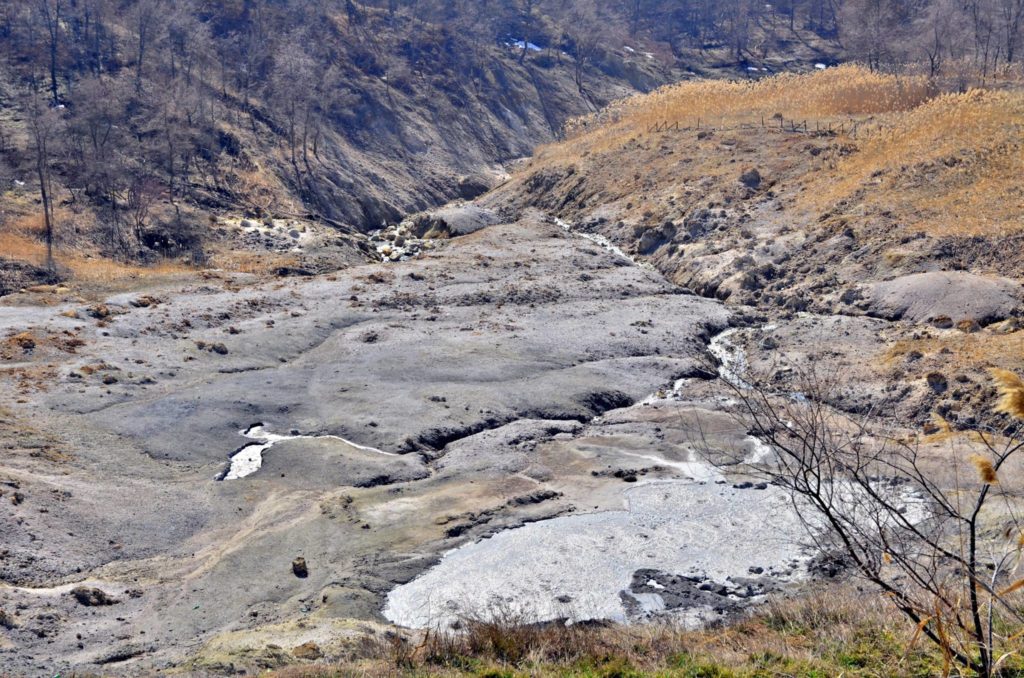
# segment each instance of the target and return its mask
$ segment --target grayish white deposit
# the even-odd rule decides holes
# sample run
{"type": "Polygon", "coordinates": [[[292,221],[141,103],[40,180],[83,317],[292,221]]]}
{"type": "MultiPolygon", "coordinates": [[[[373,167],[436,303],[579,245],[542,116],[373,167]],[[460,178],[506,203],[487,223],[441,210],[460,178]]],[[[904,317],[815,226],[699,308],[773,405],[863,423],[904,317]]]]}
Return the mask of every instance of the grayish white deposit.
{"type": "MultiPolygon", "coordinates": [[[[775,582],[798,576],[807,554],[800,546],[804,532],[785,492],[777,488],[737,489],[725,484],[671,480],[640,485],[624,492],[625,510],[561,517],[511,530],[449,552],[435,568],[389,594],[384,615],[396,624],[416,628],[446,626],[465,616],[488,615],[498,609],[539,621],[565,618],[574,621],[597,619],[627,621],[666,608],[659,593],[634,594],[629,589],[637,571],[657,571],[690,576],[710,588],[716,584],[727,589],[754,571],[771,573],[775,582]]],[[[713,614],[711,607],[678,607],[677,619],[687,624],[713,614]]]]}

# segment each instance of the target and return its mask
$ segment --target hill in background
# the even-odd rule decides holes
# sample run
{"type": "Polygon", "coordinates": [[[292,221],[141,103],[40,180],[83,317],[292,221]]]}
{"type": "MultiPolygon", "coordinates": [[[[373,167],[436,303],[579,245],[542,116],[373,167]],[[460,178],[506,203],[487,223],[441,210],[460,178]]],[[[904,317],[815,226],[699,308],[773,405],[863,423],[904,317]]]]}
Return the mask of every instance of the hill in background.
{"type": "MultiPolygon", "coordinates": [[[[811,5],[799,8],[799,21],[774,12],[744,19],[742,33],[728,7],[681,10],[675,3],[433,2],[163,2],[159,0],[64,2],[7,2],[0,11],[0,130],[0,190],[8,289],[26,281],[10,272],[45,261],[45,212],[50,211],[64,275],[103,277],[131,272],[124,264],[182,257],[201,263],[211,256],[223,268],[254,265],[237,251],[275,249],[239,239],[240,218],[285,220],[284,228],[319,225],[345,232],[366,231],[455,198],[473,197],[502,179],[503,164],[531,154],[535,145],[559,137],[564,122],[628,95],[699,74],[759,75],[745,66],[756,50],[761,67],[810,69],[817,60],[835,57],[835,26],[811,19],[811,5]],[[40,163],[53,201],[48,211],[39,202],[40,163]]],[[[331,256],[339,260],[356,255],[354,242],[346,239],[331,256]]]]}

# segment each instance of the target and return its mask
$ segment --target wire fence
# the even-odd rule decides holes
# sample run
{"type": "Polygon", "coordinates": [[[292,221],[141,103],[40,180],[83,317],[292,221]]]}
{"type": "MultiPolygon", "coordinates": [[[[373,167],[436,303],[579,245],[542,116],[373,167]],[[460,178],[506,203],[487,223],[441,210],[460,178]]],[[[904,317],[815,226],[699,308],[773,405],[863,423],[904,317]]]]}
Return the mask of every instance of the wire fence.
{"type": "Polygon", "coordinates": [[[781,116],[774,116],[769,118],[763,117],[758,120],[742,122],[697,118],[688,124],[678,121],[662,121],[649,125],[646,130],[648,134],[711,131],[752,130],[772,131],[813,136],[846,136],[854,139],[866,135],[869,129],[867,122],[852,119],[832,120],[807,120],[787,119],[781,116]]]}

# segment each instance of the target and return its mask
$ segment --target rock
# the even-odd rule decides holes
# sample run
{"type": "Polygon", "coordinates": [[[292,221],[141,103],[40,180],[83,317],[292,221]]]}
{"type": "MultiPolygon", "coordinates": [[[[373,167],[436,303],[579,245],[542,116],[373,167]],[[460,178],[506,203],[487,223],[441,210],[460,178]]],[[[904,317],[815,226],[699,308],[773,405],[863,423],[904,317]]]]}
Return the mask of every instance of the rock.
{"type": "Polygon", "coordinates": [[[941,394],[948,390],[948,379],[942,374],[938,372],[932,372],[927,375],[926,378],[928,385],[935,393],[941,394]]]}
{"type": "Polygon", "coordinates": [[[313,661],[321,658],[324,656],[322,651],[318,645],[312,641],[310,641],[296,647],[292,651],[292,655],[298,659],[313,661]]]}
{"type": "Polygon", "coordinates": [[[131,301],[130,303],[133,307],[140,308],[146,308],[159,305],[161,300],[150,295],[145,295],[131,301]]]}
{"type": "Polygon", "coordinates": [[[413,223],[413,234],[420,238],[450,238],[473,233],[489,226],[495,225],[501,222],[500,217],[492,211],[472,204],[445,207],[417,216],[413,223]]]}
{"type": "Polygon", "coordinates": [[[104,606],[118,605],[120,601],[112,597],[102,590],[97,588],[87,587],[82,586],[72,590],[71,594],[79,604],[87,607],[104,606]]]}
{"type": "Polygon", "coordinates": [[[740,182],[745,186],[752,189],[758,189],[762,183],[762,177],[760,173],[757,169],[750,169],[743,173],[740,178],[740,182]]]}
{"type": "Polygon", "coordinates": [[[37,344],[36,338],[29,332],[22,332],[24,333],[17,334],[11,337],[11,341],[23,350],[27,352],[33,350],[37,344]]]}
{"type": "Polygon", "coordinates": [[[998,334],[1011,334],[1022,329],[1022,324],[1020,318],[1011,318],[1004,321],[992,325],[987,328],[998,334]]]}
{"type": "Polygon", "coordinates": [[[944,315],[940,315],[932,319],[931,323],[934,328],[941,329],[951,329],[954,325],[954,321],[948,316],[944,315]]]}
{"type": "Polygon", "coordinates": [[[965,333],[975,333],[980,331],[981,327],[979,323],[972,319],[965,319],[956,324],[957,329],[965,333]]]}
{"type": "Polygon", "coordinates": [[[851,288],[844,291],[840,297],[840,302],[846,305],[851,305],[863,298],[862,290],[855,288],[851,288]]]}
{"type": "Polygon", "coordinates": [[[295,576],[303,579],[308,577],[309,573],[307,562],[304,557],[297,557],[292,562],[292,571],[295,576]]]}
{"type": "Polygon", "coordinates": [[[887,319],[946,324],[948,317],[953,323],[966,319],[985,325],[1014,316],[1024,307],[1024,294],[1019,283],[1005,278],[981,276],[963,272],[930,272],[905,276],[868,286],[866,293],[868,301],[866,311],[870,315],[887,319]]]}
{"type": "Polygon", "coordinates": [[[110,316],[111,312],[107,306],[103,304],[97,304],[92,306],[87,310],[87,314],[91,317],[97,319],[104,319],[110,316]]]}
{"type": "Polygon", "coordinates": [[[459,197],[465,200],[472,200],[487,192],[492,188],[491,184],[485,177],[478,175],[460,176],[457,185],[457,189],[459,197]]]}

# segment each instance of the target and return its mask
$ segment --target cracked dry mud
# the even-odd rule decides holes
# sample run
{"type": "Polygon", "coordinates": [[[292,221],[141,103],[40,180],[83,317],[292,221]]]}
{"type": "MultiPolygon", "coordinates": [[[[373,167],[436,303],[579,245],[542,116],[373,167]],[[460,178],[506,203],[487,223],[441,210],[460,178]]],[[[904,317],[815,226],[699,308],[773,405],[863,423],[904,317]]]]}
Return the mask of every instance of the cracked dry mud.
{"type": "MultiPolygon", "coordinates": [[[[520,220],[459,237],[421,258],[390,265],[366,265],[323,277],[261,281],[217,276],[146,290],[151,303],[135,305],[137,294],[105,298],[101,309],[75,301],[45,307],[22,304],[0,307],[2,330],[80,339],[73,353],[39,347],[3,367],[18,387],[4,391],[2,415],[7,453],[0,468],[5,500],[19,496],[3,511],[0,604],[15,620],[0,645],[0,663],[16,673],[39,674],[71,669],[134,672],[181,665],[211,672],[292,660],[258,648],[316,640],[326,651],[383,623],[387,593],[422,574],[454,548],[521,525],[572,513],[619,516],[629,487],[693,476],[692,417],[716,422],[715,444],[728,451],[752,446],[745,431],[723,413],[705,364],[709,340],[728,326],[732,313],[717,301],[698,298],[532,212],[520,220]],[[257,424],[283,438],[264,451],[261,468],[247,476],[220,483],[233,453],[252,441],[239,434],[257,424]],[[77,586],[96,587],[116,603],[85,606],[69,592],[77,586]],[[296,558],[306,561],[305,578],[292,573],[296,558]],[[673,400],[649,398],[676,385],[673,400]]],[[[639,588],[632,600],[650,600],[639,588]]]]}

